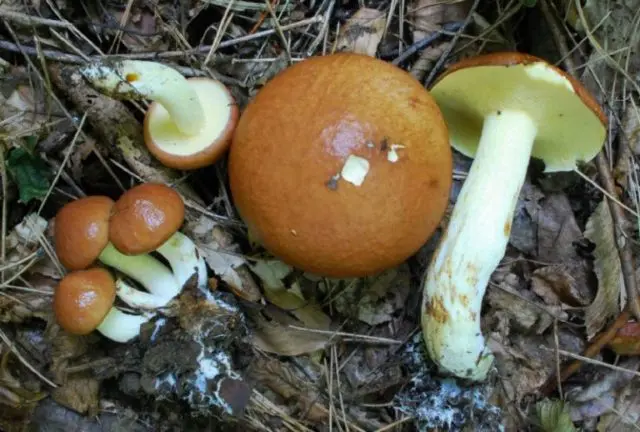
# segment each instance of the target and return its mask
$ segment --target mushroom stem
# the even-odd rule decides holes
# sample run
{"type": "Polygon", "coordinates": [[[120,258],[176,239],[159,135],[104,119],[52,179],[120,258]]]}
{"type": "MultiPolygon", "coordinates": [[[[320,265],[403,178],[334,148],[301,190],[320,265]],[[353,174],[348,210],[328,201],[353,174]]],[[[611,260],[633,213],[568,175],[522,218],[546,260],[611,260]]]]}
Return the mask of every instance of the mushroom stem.
{"type": "Polygon", "coordinates": [[[117,296],[130,307],[134,308],[150,310],[160,308],[166,306],[172,299],[172,297],[160,296],[147,292],[139,290],[122,279],[118,279],[115,283],[117,296]]]}
{"type": "Polygon", "coordinates": [[[123,312],[116,307],[112,307],[98,327],[96,329],[106,337],[117,342],[125,343],[140,335],[140,326],[150,320],[150,316],[128,314],[123,312]]]}
{"type": "Polygon", "coordinates": [[[110,62],[94,63],[82,68],[81,73],[94,87],[114,97],[137,99],[145,98],[156,101],[166,109],[178,130],[186,135],[196,135],[204,125],[205,115],[197,94],[186,78],[174,69],[159,63],[135,60],[125,60],[110,62]]]}
{"type": "Polygon", "coordinates": [[[151,293],[155,296],[166,300],[167,302],[178,294],[184,288],[178,282],[169,268],[148,254],[136,255],[126,255],[119,252],[110,241],[97,258],[105,264],[116,269],[137,281],[151,293]]]}
{"type": "Polygon", "coordinates": [[[528,115],[519,111],[497,111],[485,117],[477,154],[462,188],[446,230],[431,261],[424,283],[422,323],[423,335],[429,355],[440,368],[459,377],[475,380],[483,380],[493,362],[493,354],[485,344],[480,325],[480,315],[483,297],[490,277],[504,255],[510,234],[513,215],[521,187],[525,179],[530,156],[537,131],[536,125],[528,115]]]}
{"type": "Polygon", "coordinates": [[[198,288],[202,288],[206,286],[207,280],[206,265],[204,260],[199,253],[194,243],[189,237],[178,231],[177,231],[164,243],[155,250],[168,261],[172,269],[174,276],[177,280],[179,285],[182,286],[196,273],[197,277],[197,284],[198,288]]]}

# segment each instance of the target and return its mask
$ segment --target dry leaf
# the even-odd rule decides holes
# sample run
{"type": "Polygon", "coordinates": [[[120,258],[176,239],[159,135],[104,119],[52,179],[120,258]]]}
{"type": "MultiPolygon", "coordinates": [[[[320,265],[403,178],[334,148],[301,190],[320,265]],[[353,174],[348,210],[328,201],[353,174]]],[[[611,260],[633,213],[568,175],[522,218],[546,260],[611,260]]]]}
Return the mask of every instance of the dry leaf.
{"type": "Polygon", "coordinates": [[[218,277],[228,284],[235,293],[241,293],[243,298],[252,301],[258,301],[261,297],[259,290],[252,282],[250,278],[243,278],[239,269],[247,263],[239,254],[239,249],[230,236],[218,226],[216,222],[202,214],[196,221],[186,223],[183,230],[184,234],[189,236],[194,242],[208,265],[218,277]]]}
{"type": "Polygon", "coordinates": [[[391,321],[396,313],[405,307],[406,300],[411,290],[411,277],[408,265],[404,263],[399,266],[386,270],[379,274],[360,279],[346,281],[340,280],[335,281],[346,285],[344,289],[334,288],[327,290],[331,292],[339,292],[331,302],[338,312],[343,315],[356,317],[361,321],[373,326],[391,321]]]}
{"type": "Polygon", "coordinates": [[[94,377],[88,377],[74,376],[68,380],[65,384],[54,389],[51,394],[52,398],[58,403],[80,413],[85,413],[91,416],[97,414],[99,406],[99,383],[94,377]]]}
{"type": "Polygon", "coordinates": [[[315,329],[327,330],[330,328],[331,318],[323,312],[321,306],[313,300],[306,300],[300,295],[296,283],[291,290],[282,289],[276,290],[265,290],[265,296],[268,301],[299,320],[302,326],[315,329]]]}
{"type": "Polygon", "coordinates": [[[573,244],[582,238],[582,233],[576,221],[569,201],[566,195],[559,193],[548,195],[541,203],[541,207],[537,213],[538,239],[538,260],[553,264],[565,263],[579,259],[573,244]]]}
{"type": "MultiPolygon", "coordinates": [[[[618,365],[623,371],[601,368],[598,375],[593,379],[583,386],[572,388],[567,393],[567,399],[570,403],[571,409],[571,416],[574,421],[581,421],[601,417],[607,413],[618,414],[623,413],[623,417],[637,420],[640,413],[631,411],[626,411],[624,407],[631,408],[638,405],[640,401],[637,396],[640,389],[638,382],[631,373],[638,370],[640,359],[635,356],[621,360],[618,365]]],[[[634,429],[617,429],[621,431],[634,429]]],[[[620,419],[624,425],[624,420],[620,419]]]]}
{"type": "Polygon", "coordinates": [[[250,264],[251,269],[261,280],[265,290],[281,289],[285,288],[285,284],[283,283],[283,279],[290,274],[293,269],[292,267],[279,260],[276,259],[272,260],[260,260],[252,265],[250,264]]]}
{"type": "Polygon", "coordinates": [[[609,343],[609,347],[615,351],[619,355],[640,355],[640,323],[634,322],[628,322],[621,328],[617,332],[614,338],[609,343]]]}
{"type": "Polygon", "coordinates": [[[364,7],[358,10],[345,24],[341,29],[336,42],[336,50],[342,52],[350,52],[375,56],[380,42],[384,33],[386,21],[384,12],[378,10],[364,7]]]}
{"type": "Polygon", "coordinates": [[[36,275],[32,275],[28,279],[31,286],[29,288],[35,290],[34,292],[13,290],[9,292],[4,292],[0,297],[0,322],[9,322],[20,323],[35,317],[46,320],[52,316],[52,310],[53,288],[58,281],[49,278],[36,275]]]}
{"type": "Polygon", "coordinates": [[[555,315],[560,319],[566,319],[568,315],[557,306],[552,305],[542,306],[528,290],[519,289],[521,284],[515,274],[508,274],[499,284],[500,288],[489,287],[486,294],[486,300],[491,307],[489,315],[499,322],[502,328],[508,327],[524,333],[534,333],[541,334],[553,324],[555,315]]]}
{"type": "Polygon", "coordinates": [[[539,202],[544,196],[541,190],[526,180],[521,189],[518,201],[517,201],[512,224],[512,230],[509,239],[509,243],[518,250],[526,254],[534,254],[537,249],[537,228],[536,224],[537,216],[540,206],[539,202]]]}
{"type": "MultiPolygon", "coordinates": [[[[488,340],[488,345],[496,356],[496,365],[501,381],[505,399],[517,402],[526,396],[536,392],[556,369],[556,358],[553,349],[545,350],[540,347],[551,348],[555,346],[554,336],[551,331],[543,336],[537,335],[525,335],[513,332],[508,338],[501,340],[491,335],[488,340]]],[[[584,348],[584,339],[570,331],[559,328],[558,332],[559,348],[565,350],[573,352],[581,352],[584,348]]]]}
{"type": "Polygon", "coordinates": [[[461,21],[465,19],[468,13],[471,2],[468,0],[415,0],[410,3],[408,13],[409,19],[413,22],[414,28],[414,42],[422,39],[430,33],[439,29],[442,24],[452,22],[461,21]]]}
{"type": "MultiPolygon", "coordinates": [[[[314,352],[325,348],[330,339],[330,335],[317,333],[307,332],[292,329],[280,323],[284,319],[281,315],[278,321],[272,319],[267,319],[263,314],[252,311],[247,311],[247,313],[252,319],[254,326],[251,338],[251,343],[260,350],[286,356],[296,356],[314,352]]],[[[299,325],[301,324],[291,320],[290,323],[299,325]]]]}
{"type": "Polygon", "coordinates": [[[640,389],[640,383],[638,379],[625,380],[628,384],[617,392],[613,401],[613,409],[608,413],[600,417],[598,428],[599,431],[615,432],[637,432],[640,424],[640,389]]]}
{"type": "Polygon", "coordinates": [[[594,257],[594,271],[598,280],[598,289],[596,297],[591,305],[586,309],[585,324],[588,338],[590,339],[604,326],[608,319],[616,315],[620,309],[620,296],[623,291],[623,283],[621,265],[615,241],[615,236],[608,204],[605,199],[598,206],[587,222],[584,236],[595,244],[594,257]]]}
{"type": "Polygon", "coordinates": [[[532,290],[538,295],[544,299],[546,304],[553,305],[559,305],[563,303],[573,307],[577,307],[586,306],[591,299],[585,299],[583,295],[578,288],[576,279],[575,279],[572,266],[568,265],[555,265],[540,268],[534,271],[531,281],[532,285],[532,290]]]}
{"type": "Polygon", "coordinates": [[[300,412],[304,413],[305,419],[310,421],[324,423],[328,420],[329,412],[327,408],[320,403],[322,399],[316,388],[308,382],[308,377],[297,374],[295,369],[285,363],[275,359],[271,359],[265,356],[257,356],[251,367],[251,377],[255,379],[281,396],[286,400],[290,400],[295,401],[300,412]]]}

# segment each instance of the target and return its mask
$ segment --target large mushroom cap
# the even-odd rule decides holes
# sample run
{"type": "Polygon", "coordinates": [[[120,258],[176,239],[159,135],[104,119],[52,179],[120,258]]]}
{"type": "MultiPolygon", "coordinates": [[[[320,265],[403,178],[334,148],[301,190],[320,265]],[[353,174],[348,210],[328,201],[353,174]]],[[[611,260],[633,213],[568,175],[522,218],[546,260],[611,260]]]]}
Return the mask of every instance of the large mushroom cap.
{"type": "Polygon", "coordinates": [[[214,163],[228,149],[239,114],[237,104],[228,89],[219,81],[206,78],[192,78],[187,81],[195,90],[204,113],[205,121],[200,131],[194,135],[185,135],[176,126],[169,113],[161,103],[154,102],[150,105],[145,117],[144,126],[145,142],[149,150],[160,162],[169,167],[186,170],[199,168],[214,163]]]}
{"type": "Polygon", "coordinates": [[[469,157],[474,157],[482,131],[484,118],[487,114],[503,110],[526,112],[538,128],[531,156],[544,160],[547,172],[573,169],[578,161],[590,160],[599,152],[606,134],[607,119],[599,105],[579,81],[543,60],[527,54],[507,52],[482,55],[464,60],[454,65],[442,75],[433,87],[431,93],[438,103],[447,122],[452,146],[469,157]]]}
{"type": "Polygon", "coordinates": [[[371,274],[400,263],[418,250],[433,233],[446,210],[451,183],[452,157],[445,123],[435,102],[422,85],[406,72],[381,60],[362,55],[342,53],[311,58],[287,68],[264,86],[243,113],[238,123],[230,151],[229,172],[232,195],[239,212],[255,238],[280,259],[306,271],[330,276],[343,277],[371,274]]]}
{"type": "Polygon", "coordinates": [[[128,190],[118,199],[114,205],[109,227],[109,238],[115,248],[124,254],[131,255],[144,254],[154,250],[168,240],[180,227],[184,220],[185,209],[183,200],[178,193],[171,188],[162,184],[154,183],[144,183],[128,190]]]}
{"type": "Polygon", "coordinates": [[[55,218],[55,229],[54,238],[56,253],[63,266],[70,270],[76,270],[85,269],[95,261],[108,243],[109,219],[114,202],[111,198],[104,196],[90,196],[78,199],[67,204],[60,209],[55,218]]]}
{"type": "Polygon", "coordinates": [[[103,320],[113,305],[116,293],[114,279],[108,271],[102,268],[92,268],[85,270],[81,270],[70,273],[61,280],[54,294],[53,307],[58,324],[69,333],[81,335],[87,334],[95,330],[103,320]]]}

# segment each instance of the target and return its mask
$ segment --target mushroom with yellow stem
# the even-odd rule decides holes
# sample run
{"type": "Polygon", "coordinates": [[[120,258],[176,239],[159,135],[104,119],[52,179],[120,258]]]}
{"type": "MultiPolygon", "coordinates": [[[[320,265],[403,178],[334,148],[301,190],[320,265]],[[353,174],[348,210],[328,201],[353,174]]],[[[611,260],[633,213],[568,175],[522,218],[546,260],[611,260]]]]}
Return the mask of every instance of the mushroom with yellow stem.
{"type": "Polygon", "coordinates": [[[459,195],[446,229],[435,252],[424,280],[423,297],[422,329],[428,352],[433,361],[445,371],[456,376],[473,380],[484,380],[493,362],[493,354],[486,345],[480,326],[480,316],[483,297],[490,277],[504,255],[510,234],[513,216],[520,190],[525,179],[530,156],[544,161],[546,172],[575,170],[577,161],[588,161],[595,157],[603,145],[607,130],[607,119],[597,102],[577,80],[543,60],[526,54],[507,52],[490,54],[467,59],[455,64],[440,77],[431,90],[447,122],[452,146],[466,156],[475,158],[459,195]]]}
{"type": "Polygon", "coordinates": [[[188,170],[200,168],[215,163],[228,148],[239,116],[239,110],[233,96],[224,84],[212,78],[198,77],[188,79],[171,67],[156,62],[133,60],[117,60],[90,64],[81,68],[81,73],[95,88],[113,97],[136,100],[147,99],[152,101],[146,113],[144,121],[144,134],[145,144],[153,156],[166,166],[177,169],[188,170]]]}

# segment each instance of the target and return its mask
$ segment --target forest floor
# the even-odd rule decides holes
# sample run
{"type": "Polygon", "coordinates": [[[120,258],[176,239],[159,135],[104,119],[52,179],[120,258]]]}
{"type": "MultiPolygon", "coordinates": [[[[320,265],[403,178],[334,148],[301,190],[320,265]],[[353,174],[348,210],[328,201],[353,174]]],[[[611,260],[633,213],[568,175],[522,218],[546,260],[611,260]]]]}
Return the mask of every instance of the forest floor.
{"type": "MultiPolygon", "coordinates": [[[[449,0],[132,0],[126,1],[0,0],[0,172],[2,204],[0,263],[0,431],[171,431],[176,430],[341,431],[483,430],[534,431],[640,431],[640,327],[633,318],[630,299],[636,296],[640,190],[639,86],[640,0],[503,0],[491,1],[449,0]],[[358,52],[383,59],[405,69],[428,88],[447,66],[463,58],[498,51],[519,51],[541,57],[579,79],[601,105],[609,120],[607,142],[598,156],[569,172],[548,173],[533,159],[518,200],[507,251],[491,279],[483,301],[482,329],[496,362],[486,382],[473,383],[441,375],[424,352],[420,324],[421,284],[439,234],[406,262],[379,275],[354,279],[318,278],[293,269],[252,244],[230,198],[225,159],[203,169],[181,173],[163,167],[143,149],[141,127],[145,103],[117,101],[97,92],[76,73],[87,62],[120,57],[157,61],[176,68],[185,76],[211,76],[228,86],[242,110],[266,82],[293,63],[338,51],[358,52]],[[216,300],[203,299],[189,288],[131,344],[115,344],[96,333],[74,337],[59,329],[52,311],[52,295],[64,272],[52,244],[55,214],[67,202],[87,195],[106,195],[115,199],[125,190],[144,181],[162,182],[179,190],[188,206],[183,231],[193,238],[210,268],[209,285],[216,300]],[[198,360],[207,351],[219,375],[241,377],[239,384],[223,390],[200,384],[209,377],[198,360]],[[204,328],[219,330],[213,341],[202,335],[204,328]]],[[[456,152],[449,211],[453,206],[473,160],[456,152]]]]}

